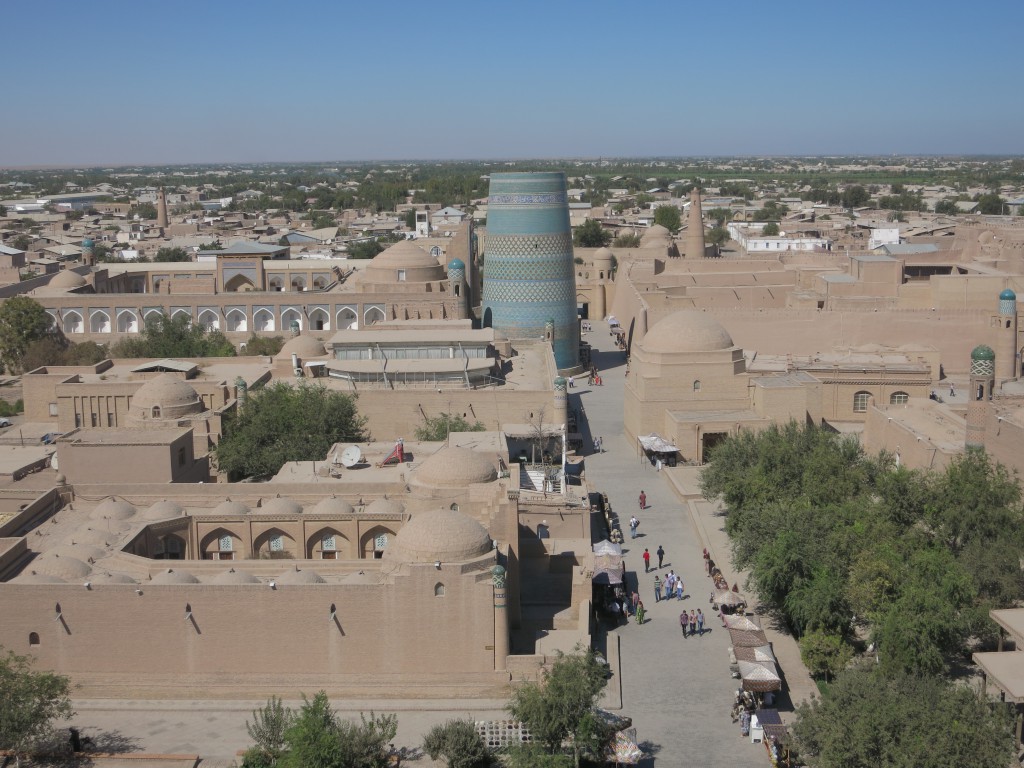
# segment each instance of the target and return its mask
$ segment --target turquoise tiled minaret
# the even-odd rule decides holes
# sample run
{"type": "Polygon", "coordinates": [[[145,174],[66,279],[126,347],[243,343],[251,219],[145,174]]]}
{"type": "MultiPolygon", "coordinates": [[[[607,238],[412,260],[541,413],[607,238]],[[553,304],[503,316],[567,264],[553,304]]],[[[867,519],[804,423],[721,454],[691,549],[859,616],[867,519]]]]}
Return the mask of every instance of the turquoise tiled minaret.
{"type": "Polygon", "coordinates": [[[572,241],[565,176],[562,172],[491,174],[488,206],[482,301],[484,327],[491,327],[511,338],[544,338],[546,322],[554,320],[553,350],[558,369],[565,370],[577,367],[579,358],[579,337],[572,241]]]}

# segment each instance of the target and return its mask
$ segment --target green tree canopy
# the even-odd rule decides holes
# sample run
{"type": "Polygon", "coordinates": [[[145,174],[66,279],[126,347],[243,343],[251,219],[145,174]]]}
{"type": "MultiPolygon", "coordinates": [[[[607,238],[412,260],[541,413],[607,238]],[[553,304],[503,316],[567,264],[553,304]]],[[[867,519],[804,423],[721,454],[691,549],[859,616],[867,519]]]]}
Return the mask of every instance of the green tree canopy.
{"type": "Polygon", "coordinates": [[[92,365],[107,358],[107,352],[106,347],[91,341],[76,344],[67,342],[66,337],[51,335],[30,344],[23,357],[22,364],[23,370],[30,371],[43,366],[72,365],[92,365]]]}
{"type": "Polygon", "coordinates": [[[53,319],[37,301],[26,296],[15,296],[0,304],[0,361],[9,372],[18,373],[23,370],[24,356],[32,343],[49,340],[59,345],[61,337],[54,325],[53,319]]]}
{"type": "Polygon", "coordinates": [[[722,246],[732,238],[727,228],[720,226],[716,226],[709,231],[706,235],[706,242],[713,245],[722,246]]]}
{"type": "Polygon", "coordinates": [[[359,723],[339,718],[333,710],[324,691],[319,691],[312,700],[305,697],[303,705],[293,718],[284,735],[285,751],[278,764],[286,768],[386,768],[388,761],[388,746],[397,732],[397,717],[393,715],[361,715],[359,723]]]}
{"type": "Polygon", "coordinates": [[[976,199],[978,203],[978,212],[985,215],[1000,215],[1004,213],[1004,200],[996,193],[985,193],[977,196],[976,199]]]}
{"type": "Polygon", "coordinates": [[[596,248],[608,245],[612,239],[612,233],[604,229],[598,221],[594,219],[588,219],[583,223],[575,228],[573,234],[573,241],[575,246],[586,248],[596,248]]]}
{"type": "Polygon", "coordinates": [[[640,246],[641,236],[636,233],[628,233],[617,235],[612,243],[613,248],[636,248],[640,246]]]}
{"type": "Polygon", "coordinates": [[[679,209],[672,205],[660,205],[655,210],[654,223],[662,226],[669,230],[672,234],[676,234],[680,230],[682,222],[679,209]]]}
{"type": "Polygon", "coordinates": [[[151,220],[157,218],[157,211],[156,206],[152,203],[147,202],[131,206],[128,213],[128,218],[131,219],[136,215],[143,220],[151,220]]]}
{"type": "Polygon", "coordinates": [[[869,669],[854,669],[843,673],[820,700],[799,706],[793,729],[798,752],[811,768],[946,768],[959,765],[1006,766],[1015,754],[1010,715],[1006,705],[992,705],[966,686],[953,686],[938,678],[901,675],[889,678],[869,669]]]}
{"type": "Polygon", "coordinates": [[[188,262],[192,260],[189,254],[184,248],[176,247],[162,247],[157,252],[153,258],[153,262],[188,262]]]}
{"type": "Polygon", "coordinates": [[[846,188],[842,194],[842,205],[846,208],[856,208],[867,204],[871,196],[868,190],[860,185],[853,185],[846,188]]]}
{"type": "Polygon", "coordinates": [[[232,343],[220,331],[208,331],[201,325],[193,324],[189,316],[182,314],[172,318],[162,314],[147,317],[141,338],[125,338],[112,345],[110,352],[112,357],[129,358],[180,358],[203,357],[229,357],[237,355],[232,343]]]}
{"type": "Polygon", "coordinates": [[[68,677],[32,669],[32,658],[8,651],[5,655],[0,655],[0,690],[3,694],[3,704],[0,708],[0,750],[11,750],[18,761],[38,741],[47,735],[54,720],[69,718],[74,714],[69,696],[70,684],[68,677]]]}
{"type": "Polygon", "coordinates": [[[384,246],[376,240],[372,239],[350,242],[346,246],[347,252],[347,257],[351,259],[371,259],[384,250],[384,246]]]}
{"type": "Polygon", "coordinates": [[[423,749],[432,760],[444,759],[449,768],[486,768],[492,764],[492,759],[482,738],[476,730],[474,723],[470,720],[450,720],[445,723],[435,726],[424,736],[423,749]]]}
{"type": "Polygon", "coordinates": [[[259,337],[254,334],[246,341],[245,349],[240,354],[250,356],[275,356],[279,353],[285,342],[285,338],[281,336],[267,337],[259,337]]]}
{"type": "Polygon", "coordinates": [[[426,418],[424,424],[415,428],[415,435],[417,440],[426,441],[437,441],[446,440],[451,432],[476,432],[486,430],[485,425],[480,421],[470,422],[461,416],[449,413],[442,413],[437,416],[426,418]]]}
{"type": "Polygon", "coordinates": [[[762,230],[762,234],[766,236],[778,236],[780,232],[779,224],[775,222],[768,222],[763,226],[762,230]]]}
{"type": "Polygon", "coordinates": [[[365,419],[358,415],[354,396],[327,389],[321,385],[303,382],[293,386],[286,382],[277,382],[264,389],[250,392],[247,402],[226,418],[224,434],[214,451],[219,468],[233,477],[245,477],[275,474],[286,462],[324,460],[333,444],[341,442],[358,442],[366,440],[365,419]]]}
{"type": "Polygon", "coordinates": [[[285,751],[285,736],[296,717],[290,708],[284,706],[280,698],[272,696],[265,706],[252,712],[252,720],[246,722],[247,731],[253,740],[255,753],[249,757],[249,764],[257,762],[271,766],[275,766],[285,751]]]}
{"type": "Polygon", "coordinates": [[[955,215],[960,213],[955,200],[946,199],[940,201],[935,204],[934,209],[935,213],[949,215],[955,215]]]}
{"type": "Polygon", "coordinates": [[[581,758],[589,756],[599,758],[601,750],[610,736],[601,725],[595,714],[594,707],[607,682],[605,667],[597,661],[595,651],[578,646],[572,654],[559,653],[550,670],[545,673],[541,682],[522,685],[514,690],[508,708],[512,717],[529,725],[534,738],[552,755],[561,753],[563,742],[571,738],[574,762],[578,768],[581,758]]]}

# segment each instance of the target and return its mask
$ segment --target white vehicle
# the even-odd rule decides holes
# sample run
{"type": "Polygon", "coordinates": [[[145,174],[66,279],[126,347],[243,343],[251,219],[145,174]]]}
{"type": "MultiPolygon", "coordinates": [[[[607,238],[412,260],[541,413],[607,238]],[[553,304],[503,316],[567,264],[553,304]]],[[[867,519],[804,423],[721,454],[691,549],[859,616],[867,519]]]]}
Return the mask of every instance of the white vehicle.
{"type": "Polygon", "coordinates": [[[11,427],[12,423],[9,418],[4,417],[0,417],[0,428],[7,427],[11,427]]]}

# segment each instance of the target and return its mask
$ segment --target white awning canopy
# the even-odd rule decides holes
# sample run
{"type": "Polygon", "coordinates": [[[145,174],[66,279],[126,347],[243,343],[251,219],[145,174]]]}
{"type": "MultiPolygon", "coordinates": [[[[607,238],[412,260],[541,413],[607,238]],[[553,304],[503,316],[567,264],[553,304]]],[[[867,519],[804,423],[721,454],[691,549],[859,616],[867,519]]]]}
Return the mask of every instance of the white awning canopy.
{"type": "Polygon", "coordinates": [[[665,453],[670,453],[679,452],[677,447],[656,434],[652,434],[638,437],[639,442],[646,451],[665,453]]]}

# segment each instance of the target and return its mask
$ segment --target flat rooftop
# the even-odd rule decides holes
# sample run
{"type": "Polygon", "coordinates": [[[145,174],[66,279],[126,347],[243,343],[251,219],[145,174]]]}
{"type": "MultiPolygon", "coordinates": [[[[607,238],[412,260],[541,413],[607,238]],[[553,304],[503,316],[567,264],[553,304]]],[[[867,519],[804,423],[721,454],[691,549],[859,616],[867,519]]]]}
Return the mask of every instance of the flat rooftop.
{"type": "Polygon", "coordinates": [[[925,398],[911,398],[904,404],[882,406],[880,410],[889,418],[916,436],[926,439],[936,447],[946,452],[958,452],[964,448],[966,424],[965,419],[946,405],[935,402],[925,398]]]}

